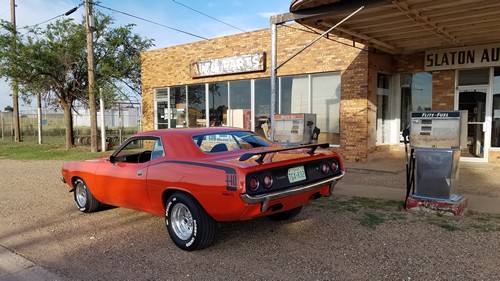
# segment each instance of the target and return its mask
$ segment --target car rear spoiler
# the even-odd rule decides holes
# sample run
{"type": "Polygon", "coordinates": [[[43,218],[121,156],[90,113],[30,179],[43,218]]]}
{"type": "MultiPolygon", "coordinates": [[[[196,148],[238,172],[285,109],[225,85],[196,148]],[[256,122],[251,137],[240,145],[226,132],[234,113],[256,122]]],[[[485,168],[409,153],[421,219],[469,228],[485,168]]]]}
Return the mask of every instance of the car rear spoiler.
{"type": "Polygon", "coordinates": [[[279,152],[299,149],[310,148],[310,149],[307,153],[311,155],[313,155],[318,147],[323,148],[327,148],[329,147],[329,143],[323,143],[319,144],[313,144],[297,146],[278,149],[262,151],[258,152],[251,152],[243,154],[239,159],[239,161],[245,161],[251,158],[256,155],[260,155],[256,160],[256,162],[261,163],[263,163],[263,160],[267,154],[279,152]]]}

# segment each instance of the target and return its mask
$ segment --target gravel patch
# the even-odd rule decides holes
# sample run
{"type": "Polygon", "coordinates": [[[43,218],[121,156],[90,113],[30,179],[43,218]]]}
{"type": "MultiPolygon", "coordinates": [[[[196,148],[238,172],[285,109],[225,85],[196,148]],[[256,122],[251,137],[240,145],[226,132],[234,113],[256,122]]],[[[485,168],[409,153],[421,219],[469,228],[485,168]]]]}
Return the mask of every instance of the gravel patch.
{"type": "MultiPolygon", "coordinates": [[[[122,208],[111,208],[92,214],[82,214],[76,208],[72,195],[60,180],[61,161],[21,161],[0,159],[2,178],[0,182],[0,244],[67,280],[496,280],[500,274],[498,255],[500,251],[500,232],[473,228],[475,218],[467,217],[458,218],[459,230],[452,231],[434,222],[435,215],[408,212],[401,210],[355,210],[328,208],[330,197],[309,205],[294,219],[284,222],[273,222],[263,218],[247,221],[221,224],[218,242],[210,248],[196,252],[183,252],[170,241],[161,217],[122,208]],[[384,220],[372,227],[361,224],[367,213],[383,216],[384,220]]],[[[358,177],[353,173],[346,175],[346,182],[351,184],[355,181],[376,185],[401,184],[383,174],[369,174],[363,181],[361,172],[358,177]]],[[[497,218],[492,220],[494,229],[499,227],[497,218]]]]}

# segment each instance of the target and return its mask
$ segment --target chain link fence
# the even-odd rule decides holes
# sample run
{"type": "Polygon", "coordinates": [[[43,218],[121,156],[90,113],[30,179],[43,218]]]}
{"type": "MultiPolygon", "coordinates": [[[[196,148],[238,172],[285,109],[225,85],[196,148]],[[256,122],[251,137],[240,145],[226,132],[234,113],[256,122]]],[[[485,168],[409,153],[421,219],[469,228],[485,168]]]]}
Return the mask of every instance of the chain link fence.
{"type": "MultiPolygon", "coordinates": [[[[140,104],[117,104],[104,112],[104,123],[106,130],[106,142],[111,146],[121,143],[123,139],[142,130],[141,117],[142,113],[140,104]]],[[[64,143],[65,131],[65,121],[63,111],[56,112],[42,109],[41,118],[42,132],[42,138],[49,137],[52,139],[61,139],[61,143],[64,143]]],[[[90,113],[88,109],[84,108],[76,108],[73,113],[74,141],[76,145],[90,145],[90,113]]],[[[36,108],[35,110],[26,110],[20,111],[20,119],[21,139],[24,141],[38,141],[38,116],[36,108]]],[[[0,136],[2,141],[14,141],[14,121],[12,112],[0,112],[0,136]]],[[[101,126],[102,120],[100,112],[97,112],[98,134],[100,143],[101,126]]]]}

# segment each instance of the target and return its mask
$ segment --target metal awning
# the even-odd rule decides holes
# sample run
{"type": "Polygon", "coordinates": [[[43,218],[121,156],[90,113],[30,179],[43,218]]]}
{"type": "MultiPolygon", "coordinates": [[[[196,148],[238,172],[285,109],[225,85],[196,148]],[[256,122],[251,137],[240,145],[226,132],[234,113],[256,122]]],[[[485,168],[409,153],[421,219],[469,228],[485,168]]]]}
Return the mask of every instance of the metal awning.
{"type": "Polygon", "coordinates": [[[500,0],[294,0],[291,4],[289,13],[274,16],[270,19],[272,23],[282,23],[293,20],[304,25],[326,31],[358,8],[364,6],[362,10],[331,32],[332,34],[361,43],[391,54],[405,54],[440,48],[479,45],[500,42],[500,0]]]}

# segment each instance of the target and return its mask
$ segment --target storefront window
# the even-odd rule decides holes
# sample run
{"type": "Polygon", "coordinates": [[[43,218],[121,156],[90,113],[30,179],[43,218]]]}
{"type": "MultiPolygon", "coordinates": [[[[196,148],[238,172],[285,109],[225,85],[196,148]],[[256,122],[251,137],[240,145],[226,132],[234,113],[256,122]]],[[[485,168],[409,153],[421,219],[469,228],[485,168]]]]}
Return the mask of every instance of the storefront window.
{"type": "Polygon", "coordinates": [[[492,107],[493,105],[492,112],[492,119],[491,140],[491,147],[500,148],[500,68],[495,68],[494,71],[493,90],[492,107]]]}
{"type": "Polygon", "coordinates": [[[170,120],[170,128],[186,127],[186,114],[185,116],[186,108],[186,86],[180,86],[178,87],[171,87],[170,90],[170,120]]]}
{"type": "Polygon", "coordinates": [[[309,76],[292,76],[292,83],[290,91],[291,99],[291,109],[290,113],[309,113],[309,76]]]}
{"type": "Polygon", "coordinates": [[[376,126],[377,134],[377,143],[379,144],[390,143],[390,126],[391,116],[390,105],[391,99],[390,76],[383,74],[378,74],[377,87],[377,122],[376,126]]]}
{"type": "Polygon", "coordinates": [[[282,77],[280,79],[280,114],[308,113],[312,113],[316,114],[316,124],[313,125],[319,128],[321,132],[319,136],[318,142],[327,142],[331,144],[340,144],[340,84],[340,73],[324,73],[320,74],[282,77]]]}
{"type": "Polygon", "coordinates": [[[188,127],[195,127],[206,126],[206,105],[205,84],[200,84],[198,85],[192,85],[188,86],[188,117],[189,115],[188,123],[188,127]]]}
{"type": "Polygon", "coordinates": [[[265,137],[270,137],[269,128],[269,124],[271,116],[271,88],[270,79],[259,79],[255,81],[255,94],[254,92],[255,100],[255,132],[265,137]]]}
{"type": "Polygon", "coordinates": [[[228,82],[220,82],[218,83],[213,83],[209,84],[209,103],[210,121],[209,126],[220,126],[227,125],[228,94],[228,82]]]}
{"type": "Polygon", "coordinates": [[[168,128],[168,90],[169,89],[166,88],[162,89],[157,89],[155,93],[156,93],[156,119],[157,129],[161,129],[168,128]]]}
{"type": "Polygon", "coordinates": [[[430,111],[432,108],[432,74],[427,72],[419,72],[421,73],[409,74],[401,74],[400,84],[401,86],[401,102],[400,131],[406,128],[409,124],[410,111],[430,111]]]}
{"type": "Polygon", "coordinates": [[[245,80],[241,81],[234,81],[230,82],[230,109],[251,109],[251,91],[250,80],[245,80]]]}
{"type": "Polygon", "coordinates": [[[488,85],[489,83],[489,68],[480,68],[478,69],[473,69],[459,70],[458,79],[458,86],[480,85],[488,85]]]}
{"type": "Polygon", "coordinates": [[[161,89],[157,89],[156,92],[156,99],[159,100],[167,100],[168,98],[168,90],[167,88],[163,88],[161,89]]]}
{"type": "Polygon", "coordinates": [[[290,114],[291,112],[291,95],[292,89],[293,77],[289,76],[285,77],[280,77],[279,80],[279,102],[280,106],[279,111],[280,114],[290,114]]]}
{"type": "MultiPolygon", "coordinates": [[[[207,117],[209,126],[233,126],[255,131],[263,136],[270,137],[271,123],[271,86],[269,77],[262,79],[212,83],[173,87],[156,90],[157,120],[158,128],[168,128],[169,122],[171,128],[207,126],[207,117]],[[208,86],[208,97],[204,94],[208,86]],[[252,95],[252,82],[254,86],[252,95]],[[209,115],[205,114],[208,109],[209,115]],[[254,96],[254,101],[250,100],[254,96]]],[[[340,144],[339,130],[340,112],[340,73],[323,73],[321,74],[293,76],[279,78],[277,101],[281,105],[280,114],[303,113],[316,113],[316,126],[321,130],[318,141],[334,144],[340,144]]]]}
{"type": "Polygon", "coordinates": [[[230,110],[228,112],[228,124],[231,126],[238,127],[242,128],[246,130],[251,130],[253,129],[251,125],[252,121],[251,116],[251,80],[243,80],[241,81],[233,81],[229,83],[230,106],[230,110]]]}
{"type": "Polygon", "coordinates": [[[341,94],[340,89],[340,73],[328,73],[326,74],[321,74],[311,75],[312,89],[312,113],[316,114],[316,124],[314,126],[318,127],[321,131],[319,140],[335,144],[340,144],[340,98],[341,94]]]}

